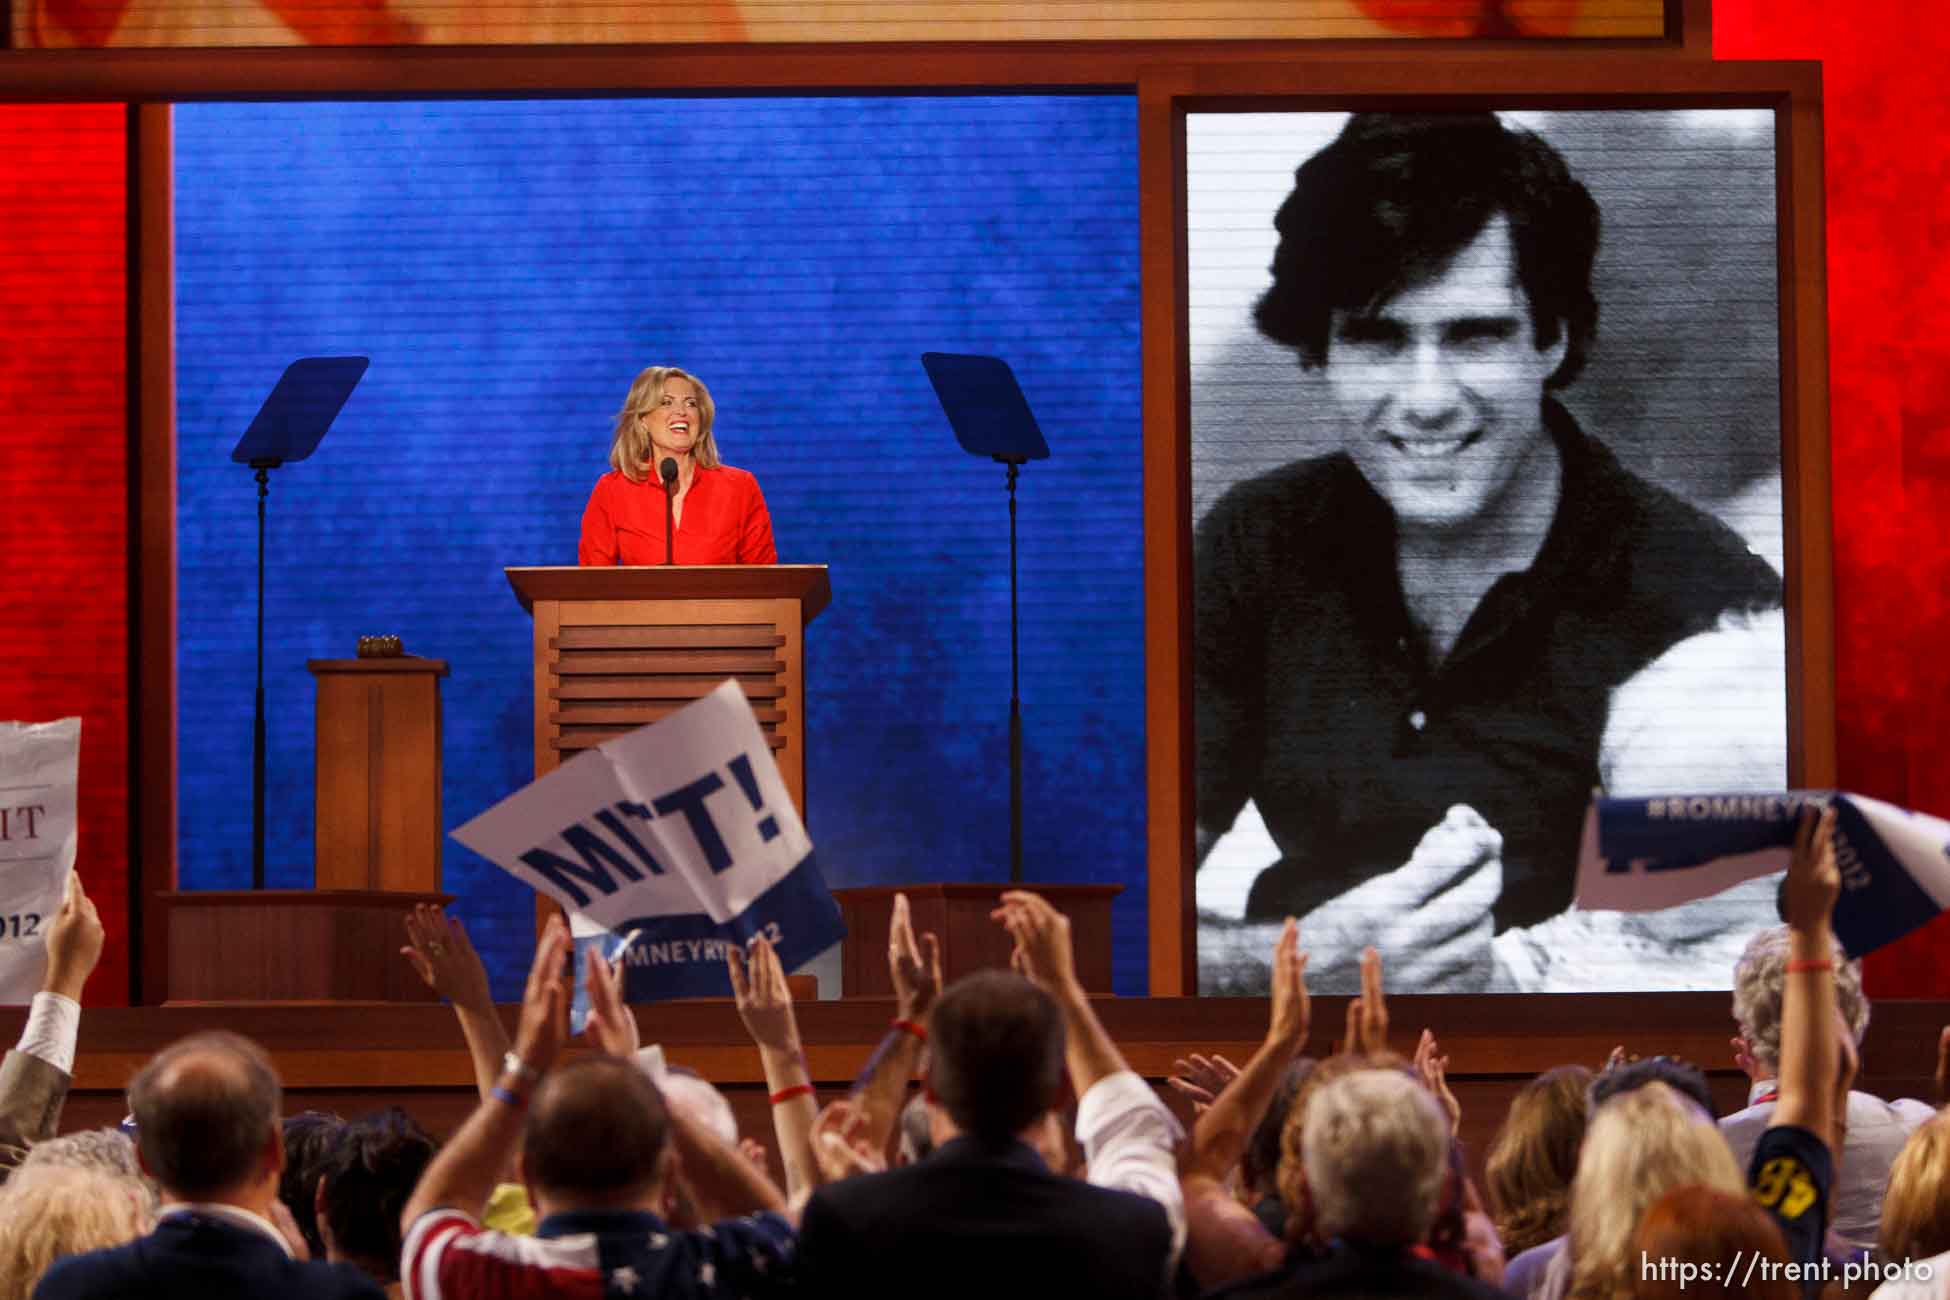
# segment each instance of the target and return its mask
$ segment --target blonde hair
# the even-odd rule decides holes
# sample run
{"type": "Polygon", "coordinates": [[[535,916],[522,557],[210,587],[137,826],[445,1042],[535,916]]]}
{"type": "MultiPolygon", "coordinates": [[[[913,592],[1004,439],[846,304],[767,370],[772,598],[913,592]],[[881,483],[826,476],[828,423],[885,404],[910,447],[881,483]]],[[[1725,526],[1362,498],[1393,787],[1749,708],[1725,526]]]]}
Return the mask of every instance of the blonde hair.
{"type": "Polygon", "coordinates": [[[1484,1171],[1485,1189],[1497,1231],[1507,1253],[1513,1255],[1563,1233],[1570,1187],[1589,1116],[1587,1093],[1592,1073],[1580,1065],[1557,1067],[1528,1082],[1515,1096],[1487,1154],[1484,1171]]]}
{"type": "Polygon", "coordinates": [[[1607,1298],[1630,1293],[1632,1242],[1638,1224],[1647,1208],[1672,1189],[1695,1184],[1743,1196],[1747,1188],[1731,1151],[1716,1125],[1678,1092],[1656,1081],[1607,1101],[1592,1115],[1571,1186],[1568,1251],[1572,1273],[1568,1297],[1607,1298]]]}
{"type": "Polygon", "coordinates": [[[1891,1262],[1921,1258],[1950,1251],[1950,1123],[1941,1112],[1912,1133],[1891,1166],[1880,1217],[1878,1245],[1883,1260],[1891,1262]]]}
{"type": "Polygon", "coordinates": [[[640,418],[660,405],[667,381],[681,378],[693,385],[698,395],[700,429],[691,453],[697,465],[714,469],[721,464],[712,432],[715,414],[715,405],[705,385],[693,375],[677,367],[653,366],[641,371],[631,385],[622,408],[616,416],[609,459],[611,466],[633,482],[643,482],[647,479],[651,444],[640,418]]]}
{"type": "Polygon", "coordinates": [[[146,1233],[153,1223],[149,1193],[140,1181],[100,1169],[47,1164],[18,1170],[0,1192],[0,1300],[26,1300],[52,1264],[70,1255],[122,1244],[146,1233]]]}

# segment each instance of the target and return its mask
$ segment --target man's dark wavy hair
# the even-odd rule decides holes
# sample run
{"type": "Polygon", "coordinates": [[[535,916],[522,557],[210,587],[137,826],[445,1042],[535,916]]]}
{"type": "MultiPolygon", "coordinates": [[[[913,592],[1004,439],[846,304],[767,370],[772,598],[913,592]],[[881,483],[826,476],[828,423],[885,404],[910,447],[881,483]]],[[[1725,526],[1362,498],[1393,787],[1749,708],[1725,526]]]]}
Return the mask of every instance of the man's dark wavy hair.
{"type": "Polygon", "coordinates": [[[325,1247],[317,1225],[315,1191],[326,1162],[330,1159],[346,1126],[346,1120],[328,1112],[308,1110],[286,1118],[282,1125],[285,1153],[285,1167],[280,1177],[279,1196],[297,1224],[315,1260],[325,1258],[325,1247]]]}
{"type": "Polygon", "coordinates": [[[1050,996],[1021,975],[999,970],[983,970],[961,978],[942,993],[930,1015],[930,1086],[959,1129],[985,1142],[1005,1143],[1056,1103],[1061,1090],[1066,1035],[1061,1014],[1050,996]]]}
{"type": "Polygon", "coordinates": [[[1598,206],[1555,149],[1532,132],[1508,126],[1490,112],[1447,114],[1358,113],[1333,141],[1296,170],[1295,187],[1274,218],[1280,239],[1271,268],[1273,283],[1255,306],[1256,325],[1267,338],[1297,348],[1304,366],[1319,367],[1327,362],[1333,312],[1370,313],[1403,290],[1435,276],[1499,214],[1507,217],[1515,246],[1518,279],[1528,299],[1536,348],[1550,347],[1562,335],[1569,339],[1564,359],[1546,385],[1562,388],[1581,372],[1596,331],[1598,306],[1590,284],[1601,230],[1598,206]]]}
{"type": "Polygon", "coordinates": [[[369,1275],[385,1285],[397,1281],[402,1247],[400,1220],[405,1204],[436,1153],[435,1142],[412,1118],[396,1106],[341,1126],[336,1145],[322,1164],[324,1211],[338,1250],[369,1275]]]}

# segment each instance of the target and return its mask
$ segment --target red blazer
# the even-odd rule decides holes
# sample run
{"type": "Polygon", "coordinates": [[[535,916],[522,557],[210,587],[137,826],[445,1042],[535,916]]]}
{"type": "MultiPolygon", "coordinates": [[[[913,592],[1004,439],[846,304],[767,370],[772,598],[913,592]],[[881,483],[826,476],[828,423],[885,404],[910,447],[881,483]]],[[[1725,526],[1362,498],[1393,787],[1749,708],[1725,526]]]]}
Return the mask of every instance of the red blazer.
{"type": "MultiPolygon", "coordinates": [[[[716,468],[697,467],[673,536],[675,561],[682,564],[769,564],[778,562],[768,511],[755,477],[745,470],[723,465],[716,468]]],[[[657,565],[665,562],[665,508],[663,484],[654,478],[636,484],[614,469],[598,479],[582,518],[578,562],[583,565],[657,565]]]]}

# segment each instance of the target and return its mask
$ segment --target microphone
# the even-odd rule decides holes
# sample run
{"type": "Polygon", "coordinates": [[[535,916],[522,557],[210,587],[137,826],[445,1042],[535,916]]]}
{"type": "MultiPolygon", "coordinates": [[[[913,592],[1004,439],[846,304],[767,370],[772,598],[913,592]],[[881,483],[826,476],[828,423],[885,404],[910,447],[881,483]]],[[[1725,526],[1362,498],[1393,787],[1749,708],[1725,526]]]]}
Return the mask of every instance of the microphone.
{"type": "Polygon", "coordinates": [[[671,457],[666,457],[660,463],[659,472],[665,490],[666,510],[666,565],[674,563],[673,535],[674,531],[674,495],[679,473],[677,462],[671,457]]]}

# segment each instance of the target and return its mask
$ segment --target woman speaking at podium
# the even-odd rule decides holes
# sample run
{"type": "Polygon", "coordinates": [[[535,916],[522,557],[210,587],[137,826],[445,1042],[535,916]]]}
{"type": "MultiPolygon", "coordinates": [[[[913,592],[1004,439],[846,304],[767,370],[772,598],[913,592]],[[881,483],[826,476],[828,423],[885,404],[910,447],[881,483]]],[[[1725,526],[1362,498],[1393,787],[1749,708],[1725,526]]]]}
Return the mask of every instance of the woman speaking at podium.
{"type": "Polygon", "coordinates": [[[714,404],[702,381],[676,367],[652,366],[637,375],[616,421],[609,458],[612,469],[598,479],[582,518],[578,562],[583,565],[660,565],[667,562],[666,531],[669,527],[675,563],[692,565],[769,564],[778,562],[769,516],[754,475],[720,462],[712,432],[714,404]]]}

